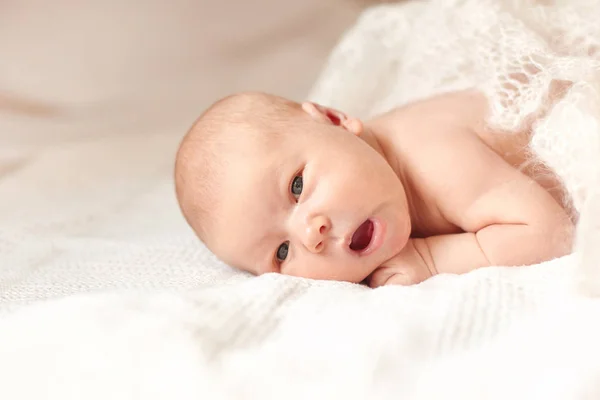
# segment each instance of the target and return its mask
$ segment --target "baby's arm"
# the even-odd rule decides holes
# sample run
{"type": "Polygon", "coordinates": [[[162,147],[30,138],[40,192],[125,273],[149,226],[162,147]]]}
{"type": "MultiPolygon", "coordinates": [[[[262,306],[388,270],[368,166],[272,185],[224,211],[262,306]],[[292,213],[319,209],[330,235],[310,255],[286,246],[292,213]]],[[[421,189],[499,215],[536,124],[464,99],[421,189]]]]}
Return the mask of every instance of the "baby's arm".
{"type": "Polygon", "coordinates": [[[431,175],[427,177],[427,188],[437,201],[438,210],[450,222],[462,229],[465,233],[441,235],[420,239],[411,239],[406,247],[398,256],[386,263],[385,267],[375,273],[371,281],[371,287],[386,284],[408,284],[417,283],[436,273],[464,273],[484,266],[513,266],[533,264],[567,254],[571,251],[572,224],[566,213],[546,190],[508,164],[474,134],[454,132],[437,141],[425,151],[423,163],[432,167],[426,169],[431,175]]]}

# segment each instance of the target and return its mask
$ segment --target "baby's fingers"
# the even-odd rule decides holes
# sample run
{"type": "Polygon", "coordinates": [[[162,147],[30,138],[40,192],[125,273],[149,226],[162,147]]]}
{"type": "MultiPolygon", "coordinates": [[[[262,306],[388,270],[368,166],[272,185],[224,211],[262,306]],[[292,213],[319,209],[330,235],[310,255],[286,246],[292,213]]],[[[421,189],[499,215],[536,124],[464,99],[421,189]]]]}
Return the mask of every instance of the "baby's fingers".
{"type": "Polygon", "coordinates": [[[368,284],[371,288],[375,288],[386,285],[400,285],[407,286],[415,284],[421,281],[415,278],[414,274],[402,272],[397,272],[397,269],[384,267],[376,271],[368,280],[368,284]]]}
{"type": "Polygon", "coordinates": [[[414,276],[411,276],[412,274],[397,273],[391,277],[387,280],[386,285],[397,285],[408,286],[420,283],[418,280],[416,280],[414,276]]]}

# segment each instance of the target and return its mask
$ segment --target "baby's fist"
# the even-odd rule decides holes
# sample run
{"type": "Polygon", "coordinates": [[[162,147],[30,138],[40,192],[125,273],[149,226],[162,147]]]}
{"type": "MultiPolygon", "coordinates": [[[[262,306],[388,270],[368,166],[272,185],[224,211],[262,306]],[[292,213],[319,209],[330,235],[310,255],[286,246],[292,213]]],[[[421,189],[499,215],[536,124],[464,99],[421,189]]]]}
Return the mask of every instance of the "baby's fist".
{"type": "Polygon", "coordinates": [[[399,254],[387,261],[370,275],[367,281],[370,287],[374,288],[385,285],[402,285],[406,286],[420,283],[433,276],[437,272],[428,266],[420,252],[416,249],[421,243],[416,241],[420,239],[409,239],[406,245],[399,254]]]}

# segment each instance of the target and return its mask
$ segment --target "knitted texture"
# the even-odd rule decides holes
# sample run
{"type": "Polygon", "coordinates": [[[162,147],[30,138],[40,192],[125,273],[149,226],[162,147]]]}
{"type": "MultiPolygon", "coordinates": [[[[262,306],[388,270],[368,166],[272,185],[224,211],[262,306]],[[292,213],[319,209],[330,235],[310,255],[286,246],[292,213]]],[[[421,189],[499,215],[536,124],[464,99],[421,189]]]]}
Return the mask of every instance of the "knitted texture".
{"type": "Polygon", "coordinates": [[[579,214],[577,249],[573,255],[534,266],[515,268],[484,268],[462,276],[439,275],[417,286],[370,288],[341,282],[316,282],[272,274],[254,278],[221,264],[198,242],[179,214],[173,193],[171,173],[177,141],[170,135],[112,137],[50,150],[3,177],[0,186],[0,311],[0,398],[93,399],[195,399],[199,398],[374,399],[584,399],[599,398],[600,356],[600,301],[595,298],[599,286],[600,194],[598,190],[599,124],[598,55],[600,4],[596,1],[543,1],[443,0],[382,5],[367,10],[334,50],[310,98],[364,117],[441,92],[476,87],[487,93],[492,108],[489,123],[509,133],[531,118],[535,120],[531,153],[554,170],[571,194],[574,212],[579,214]],[[29,302],[57,299],[24,307],[29,302]],[[552,95],[558,81],[559,95],[552,95]]]}

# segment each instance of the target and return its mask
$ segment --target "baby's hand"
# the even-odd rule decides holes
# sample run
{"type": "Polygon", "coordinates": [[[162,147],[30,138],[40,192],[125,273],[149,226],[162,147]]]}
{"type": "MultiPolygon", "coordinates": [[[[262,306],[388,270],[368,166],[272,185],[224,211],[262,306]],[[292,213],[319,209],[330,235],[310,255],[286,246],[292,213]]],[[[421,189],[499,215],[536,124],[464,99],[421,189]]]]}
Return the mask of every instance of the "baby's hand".
{"type": "Polygon", "coordinates": [[[386,262],[372,273],[368,279],[368,283],[370,287],[374,288],[385,285],[404,285],[406,286],[420,283],[438,273],[431,269],[415,245],[415,239],[409,239],[406,245],[400,253],[386,262]]]}

